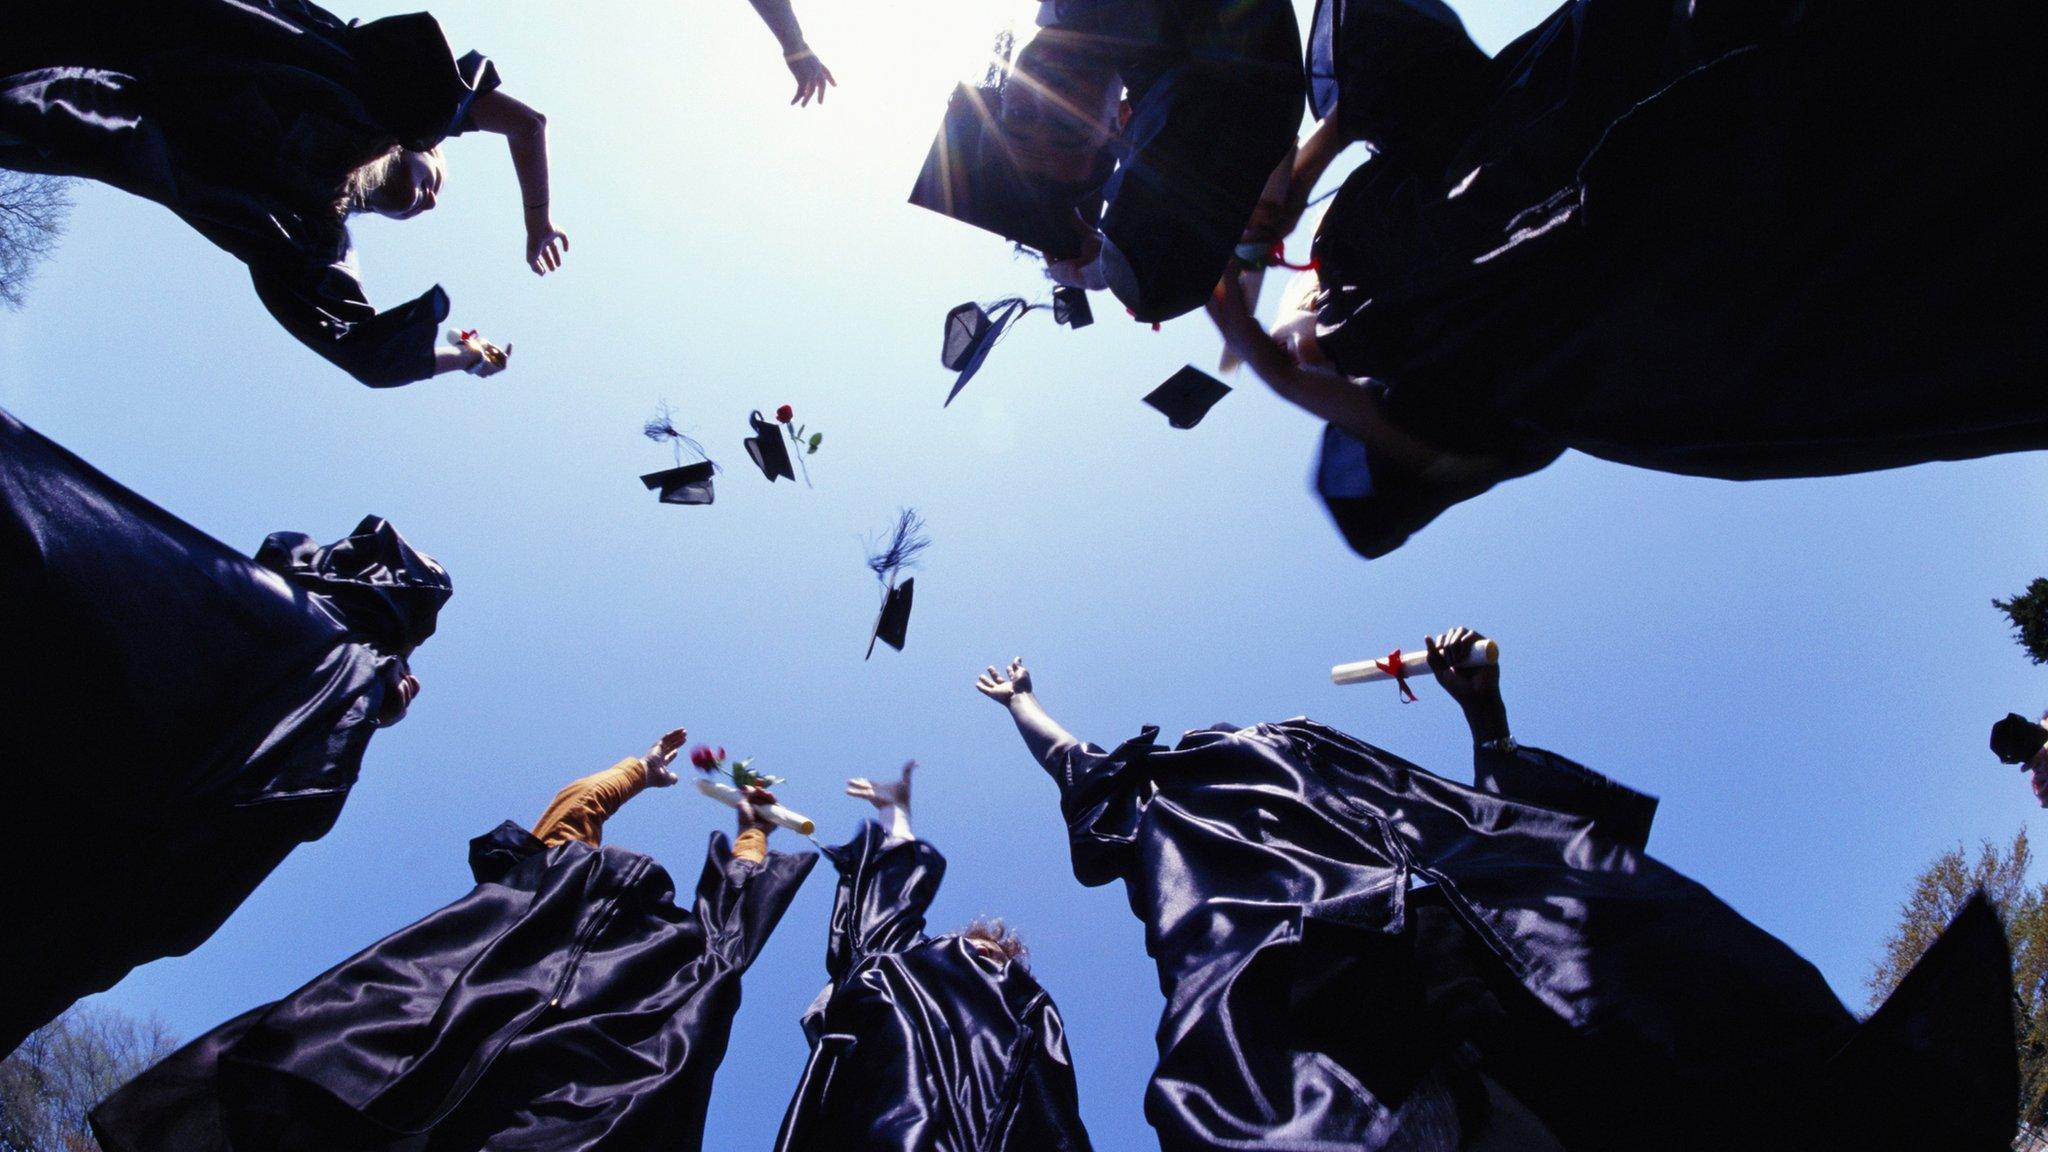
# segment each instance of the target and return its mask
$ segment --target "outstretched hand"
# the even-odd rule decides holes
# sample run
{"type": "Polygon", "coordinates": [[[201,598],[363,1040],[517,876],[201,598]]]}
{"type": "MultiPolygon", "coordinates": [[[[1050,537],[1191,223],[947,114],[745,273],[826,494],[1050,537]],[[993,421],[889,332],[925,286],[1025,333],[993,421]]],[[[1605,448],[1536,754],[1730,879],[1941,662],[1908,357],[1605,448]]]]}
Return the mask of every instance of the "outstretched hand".
{"type": "Polygon", "coordinates": [[[918,764],[914,759],[903,764],[898,780],[893,783],[878,784],[867,778],[852,778],[847,781],[846,795],[867,801],[879,810],[892,807],[909,808],[911,800],[911,776],[918,764]]]}
{"type": "Polygon", "coordinates": [[[776,826],[766,818],[764,811],[778,802],[777,797],[765,788],[750,785],[741,789],[741,799],[737,809],[739,831],[743,833],[750,830],[759,829],[764,835],[771,834],[776,826]]]}
{"type": "Polygon", "coordinates": [[[1461,667],[1476,645],[1487,638],[1470,628],[1459,626],[1439,636],[1426,638],[1427,661],[1438,684],[1463,709],[1476,741],[1494,740],[1508,735],[1505,707],[1500,688],[1500,670],[1497,664],[1486,664],[1475,667],[1461,667]]]}
{"type": "Polygon", "coordinates": [[[983,674],[977,678],[976,687],[984,695],[1006,706],[1019,696],[1030,696],[1033,690],[1031,675],[1020,658],[1013,658],[1005,670],[999,672],[995,666],[988,666],[983,674]]]}
{"type": "Polygon", "coordinates": [[[526,242],[526,263],[538,275],[544,275],[561,267],[569,247],[569,238],[550,224],[528,228],[526,242]]]}
{"type": "Polygon", "coordinates": [[[815,53],[806,46],[785,55],[785,62],[797,83],[796,92],[790,105],[807,107],[814,97],[822,106],[828,87],[836,87],[836,79],[815,53]]]}
{"type": "Polygon", "coordinates": [[[677,783],[679,777],[669,766],[687,739],[687,729],[679,727],[662,735],[642,758],[646,765],[649,785],[656,787],[666,787],[677,783]]]}

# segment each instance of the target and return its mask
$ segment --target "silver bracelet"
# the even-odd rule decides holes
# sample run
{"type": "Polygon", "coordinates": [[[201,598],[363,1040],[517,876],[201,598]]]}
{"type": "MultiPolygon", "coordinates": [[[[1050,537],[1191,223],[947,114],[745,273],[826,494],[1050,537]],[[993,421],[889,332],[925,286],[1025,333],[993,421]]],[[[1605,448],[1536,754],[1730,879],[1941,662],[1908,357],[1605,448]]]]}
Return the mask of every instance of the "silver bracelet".
{"type": "Polygon", "coordinates": [[[1510,735],[1478,743],[1475,747],[1479,750],[1511,755],[1518,751],[1520,747],[1519,743],[1510,735]]]}

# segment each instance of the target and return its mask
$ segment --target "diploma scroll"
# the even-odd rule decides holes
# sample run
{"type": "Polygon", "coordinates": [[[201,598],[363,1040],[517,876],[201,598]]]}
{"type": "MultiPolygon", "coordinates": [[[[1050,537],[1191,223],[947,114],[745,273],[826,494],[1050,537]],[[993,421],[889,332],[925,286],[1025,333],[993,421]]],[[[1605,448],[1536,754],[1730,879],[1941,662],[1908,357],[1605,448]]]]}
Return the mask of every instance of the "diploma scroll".
{"type": "MultiPolygon", "coordinates": [[[[1331,670],[1331,682],[1339,685],[1376,682],[1396,678],[1390,668],[1391,657],[1336,665],[1331,670]]],[[[1498,664],[1499,648],[1496,640],[1486,639],[1476,642],[1467,657],[1456,666],[1463,668],[1479,668],[1498,664]]],[[[1426,677],[1432,674],[1427,662],[1426,649],[1400,653],[1400,675],[1405,678],[1426,677]]]]}
{"type": "MultiPolygon", "coordinates": [[[[812,835],[815,831],[815,823],[801,814],[777,804],[765,806],[755,806],[756,813],[775,826],[806,836],[812,835]]],[[[737,810],[741,801],[741,792],[735,787],[706,779],[698,779],[696,785],[701,794],[737,810]]]]}

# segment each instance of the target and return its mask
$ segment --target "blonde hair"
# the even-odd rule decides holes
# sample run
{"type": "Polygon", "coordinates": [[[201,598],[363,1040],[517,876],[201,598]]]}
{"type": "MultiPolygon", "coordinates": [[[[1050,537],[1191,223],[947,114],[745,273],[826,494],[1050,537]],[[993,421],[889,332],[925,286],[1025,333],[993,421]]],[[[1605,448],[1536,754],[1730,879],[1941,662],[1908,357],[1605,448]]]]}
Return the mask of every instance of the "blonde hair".
{"type": "MultiPolygon", "coordinates": [[[[345,177],[335,205],[339,215],[346,216],[370,210],[370,201],[390,180],[395,170],[409,152],[401,146],[394,144],[379,154],[359,165],[345,177]]],[[[438,145],[426,151],[414,153],[425,158],[432,169],[446,173],[441,151],[438,145]]]]}
{"type": "Polygon", "coordinates": [[[1028,964],[1029,951],[1019,936],[1000,918],[976,917],[959,933],[965,939],[986,943],[1002,955],[1005,960],[1028,964]]]}

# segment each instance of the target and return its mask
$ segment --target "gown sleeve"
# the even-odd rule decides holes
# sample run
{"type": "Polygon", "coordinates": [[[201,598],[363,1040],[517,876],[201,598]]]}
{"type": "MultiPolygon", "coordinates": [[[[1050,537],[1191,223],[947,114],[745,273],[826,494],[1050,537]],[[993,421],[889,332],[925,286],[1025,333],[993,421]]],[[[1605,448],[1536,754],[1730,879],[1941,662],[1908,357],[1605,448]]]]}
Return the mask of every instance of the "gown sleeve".
{"type": "Polygon", "coordinates": [[[1092,1144],[1081,1119],[1075,1073],[1060,1012],[1050,996],[1041,993],[1025,1016],[1017,1060],[1017,1083],[1008,1087],[1013,1110],[998,1127],[1003,1136],[999,1147],[1008,1152],[1090,1152],[1092,1144]]]}
{"type": "Polygon", "coordinates": [[[425,12],[377,19],[349,29],[348,48],[362,72],[359,88],[373,117],[407,149],[423,152],[439,144],[442,139],[474,129],[469,113],[477,98],[499,87],[502,81],[493,62],[475,51],[456,58],[436,20],[425,12]]]}
{"type": "Polygon", "coordinates": [[[714,832],[696,892],[695,915],[705,934],[707,952],[715,961],[735,970],[743,970],[752,964],[816,862],[816,855],[772,852],[759,864],[733,856],[727,836],[714,832]]]}
{"type": "Polygon", "coordinates": [[[1124,877],[1135,864],[1133,851],[1147,801],[1147,761],[1160,750],[1156,742],[1158,727],[1147,725],[1140,735],[1107,752],[1092,744],[1074,743],[1052,750],[1044,767],[1060,787],[1062,812],[1068,827],[1072,866],[1077,879],[1086,886],[1099,886],[1124,877]]]}
{"type": "Polygon", "coordinates": [[[841,982],[868,954],[904,951],[922,939],[926,912],[943,879],[947,861],[935,847],[918,839],[889,844],[883,828],[869,820],[851,842],[824,850],[840,872],[828,937],[827,969],[833,983],[841,982]]]}
{"type": "Polygon", "coordinates": [[[1637,850],[1645,847],[1659,801],[1560,755],[1520,744],[1506,750],[1492,744],[1475,748],[1475,781],[1482,790],[1514,801],[1589,817],[1599,832],[1637,850]]]}
{"type": "Polygon", "coordinates": [[[437,336],[451,309],[448,297],[438,285],[414,300],[381,313],[366,298],[351,251],[335,262],[323,264],[308,253],[293,253],[293,258],[249,263],[257,296],[278,323],[295,338],[364,385],[375,388],[397,387],[432,377],[437,336]]]}
{"type": "Polygon", "coordinates": [[[1413,535],[1448,510],[1491,489],[1499,483],[1541,470],[1562,454],[1560,449],[1533,445],[1520,454],[1490,461],[1495,467],[1442,479],[1391,467],[1369,455],[1365,444],[1345,429],[1327,424],[1315,468],[1315,490],[1351,548],[1366,559],[1377,559],[1398,549],[1413,535]]]}

